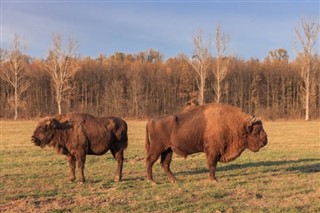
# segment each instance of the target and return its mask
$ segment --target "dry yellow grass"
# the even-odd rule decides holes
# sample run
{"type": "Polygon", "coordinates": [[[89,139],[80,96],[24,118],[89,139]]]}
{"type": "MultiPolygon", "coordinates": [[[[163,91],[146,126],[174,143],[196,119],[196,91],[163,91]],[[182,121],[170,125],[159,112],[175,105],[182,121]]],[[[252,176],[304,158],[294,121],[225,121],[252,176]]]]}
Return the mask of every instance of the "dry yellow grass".
{"type": "Polygon", "coordinates": [[[172,164],[172,170],[180,181],[176,184],[171,184],[158,163],[154,167],[154,178],[159,184],[153,187],[145,181],[144,148],[145,121],[128,121],[129,129],[129,146],[125,154],[126,161],[124,165],[124,182],[114,183],[113,179],[116,163],[109,152],[103,156],[88,156],[85,173],[88,179],[87,184],[79,185],[75,183],[69,184],[65,180],[68,170],[64,156],[56,155],[52,149],[48,148],[42,150],[31,143],[30,137],[37,122],[31,121],[0,121],[1,133],[0,161],[1,175],[1,191],[0,210],[18,212],[28,211],[51,212],[79,212],[83,211],[132,212],[213,212],[217,211],[226,212],[320,212],[320,122],[289,121],[285,122],[266,122],[264,126],[269,136],[269,144],[257,154],[246,151],[236,160],[227,164],[218,164],[217,178],[220,182],[213,185],[209,180],[205,157],[202,153],[191,155],[186,160],[175,155],[172,164]]]}

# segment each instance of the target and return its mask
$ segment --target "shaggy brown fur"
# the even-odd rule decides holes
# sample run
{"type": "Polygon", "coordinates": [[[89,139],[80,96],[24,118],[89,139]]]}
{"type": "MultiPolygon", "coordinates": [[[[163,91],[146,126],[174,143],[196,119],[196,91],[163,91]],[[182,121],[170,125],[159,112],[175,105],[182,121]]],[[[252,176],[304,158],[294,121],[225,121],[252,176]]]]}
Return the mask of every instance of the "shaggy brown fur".
{"type": "Polygon", "coordinates": [[[52,147],[56,150],[58,154],[63,154],[67,156],[67,160],[70,168],[70,172],[69,181],[75,181],[75,168],[77,164],[79,172],[79,182],[81,183],[85,182],[84,171],[84,166],[86,158],[86,155],[104,155],[109,149],[117,161],[118,165],[115,180],[118,181],[122,179],[123,155],[128,143],[127,134],[127,125],[125,121],[120,118],[114,117],[97,118],[88,114],[80,113],[70,113],[66,114],[60,114],[40,120],[32,136],[32,140],[34,144],[42,148],[46,146],[52,147]]]}
{"type": "Polygon", "coordinates": [[[225,163],[235,159],[247,148],[252,151],[256,152],[267,144],[267,135],[262,126],[261,120],[244,113],[238,108],[232,106],[220,104],[206,104],[208,105],[197,106],[188,111],[172,116],[168,116],[149,120],[146,126],[146,140],[145,144],[146,154],[146,159],[147,181],[154,183],[152,175],[152,166],[161,155],[161,166],[172,181],[175,182],[176,180],[170,169],[170,164],[173,152],[184,157],[191,154],[203,151],[206,155],[211,179],[216,182],[215,172],[218,161],[225,163]]]}

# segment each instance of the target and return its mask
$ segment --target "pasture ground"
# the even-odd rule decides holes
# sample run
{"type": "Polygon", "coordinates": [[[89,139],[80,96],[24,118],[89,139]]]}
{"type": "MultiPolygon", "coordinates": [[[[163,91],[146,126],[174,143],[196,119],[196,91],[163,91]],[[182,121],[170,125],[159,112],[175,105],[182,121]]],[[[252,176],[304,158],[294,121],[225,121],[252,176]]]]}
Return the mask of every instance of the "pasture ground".
{"type": "Polygon", "coordinates": [[[180,182],[171,184],[161,168],[158,162],[154,165],[154,178],[158,184],[154,186],[149,185],[145,179],[144,142],[146,121],[128,121],[129,129],[129,146],[125,153],[124,174],[124,181],[116,183],[112,181],[117,164],[109,152],[102,156],[88,156],[85,171],[87,182],[82,185],[67,182],[68,166],[64,156],[58,155],[50,148],[41,149],[33,145],[30,139],[32,133],[36,125],[36,121],[0,121],[1,134],[0,161],[1,172],[0,177],[1,182],[0,189],[1,194],[0,205],[0,212],[152,212],[320,212],[320,122],[311,122],[297,121],[265,122],[264,126],[269,138],[269,144],[257,153],[253,153],[247,150],[235,161],[225,164],[219,163],[217,171],[218,184],[214,184],[209,181],[205,155],[201,153],[192,155],[185,159],[174,155],[171,169],[180,182]]]}

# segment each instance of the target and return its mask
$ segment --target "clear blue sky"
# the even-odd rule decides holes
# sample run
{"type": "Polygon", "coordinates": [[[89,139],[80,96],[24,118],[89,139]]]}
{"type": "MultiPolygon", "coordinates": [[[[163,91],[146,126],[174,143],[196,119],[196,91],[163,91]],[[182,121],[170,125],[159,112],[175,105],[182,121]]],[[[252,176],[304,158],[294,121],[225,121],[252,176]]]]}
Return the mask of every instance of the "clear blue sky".
{"type": "MultiPolygon", "coordinates": [[[[52,43],[52,34],[57,33],[61,34],[65,43],[70,36],[77,40],[79,45],[77,52],[81,57],[90,56],[94,58],[101,54],[110,55],[118,51],[126,53],[137,53],[151,48],[161,52],[166,58],[173,57],[180,53],[192,55],[193,47],[192,38],[199,29],[203,31],[206,40],[213,36],[217,24],[221,25],[223,31],[231,36],[227,52],[245,59],[253,58],[264,59],[270,50],[281,48],[288,50],[291,59],[295,57],[294,45],[295,41],[294,27],[300,26],[302,16],[314,20],[319,20],[320,14],[320,1],[310,1],[300,0],[292,1],[286,0],[278,1],[274,0],[240,1],[230,0],[222,1],[159,1],[106,1],[101,0],[91,1],[73,1],[51,0],[43,1],[39,0],[27,1],[1,0],[1,47],[6,49],[11,47],[15,32],[20,36],[21,43],[27,46],[26,53],[32,56],[45,58],[52,43]]],[[[214,55],[214,47],[211,51],[214,55]]]]}

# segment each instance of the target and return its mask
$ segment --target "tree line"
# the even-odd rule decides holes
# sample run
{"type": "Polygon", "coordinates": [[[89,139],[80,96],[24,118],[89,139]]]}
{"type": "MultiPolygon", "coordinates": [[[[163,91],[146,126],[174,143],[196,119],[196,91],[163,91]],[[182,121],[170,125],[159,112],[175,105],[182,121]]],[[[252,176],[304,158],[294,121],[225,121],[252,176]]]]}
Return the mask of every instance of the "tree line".
{"type": "Polygon", "coordinates": [[[215,102],[230,104],[242,108],[245,112],[258,115],[266,119],[320,119],[320,59],[318,54],[313,52],[319,31],[319,25],[302,20],[302,30],[296,29],[297,38],[303,48],[293,60],[289,60],[288,52],[281,48],[269,51],[264,60],[252,59],[245,60],[239,57],[225,55],[230,36],[223,33],[220,26],[216,27],[214,44],[216,55],[211,53],[211,41],[204,41],[201,31],[193,37],[194,52],[191,58],[182,53],[165,60],[162,53],[152,49],[133,54],[117,52],[109,56],[101,54],[97,58],[86,57],[82,58],[76,55],[77,44],[72,38],[67,42],[67,46],[63,48],[61,35],[57,34],[53,35],[53,46],[49,49],[47,59],[33,58],[22,51],[19,36],[15,35],[12,49],[1,49],[0,54],[1,58],[0,85],[1,96],[0,107],[0,117],[8,119],[27,118],[35,118],[72,111],[84,112],[99,116],[112,115],[127,118],[146,118],[160,115],[177,113],[196,100],[200,104],[215,102]]]}

